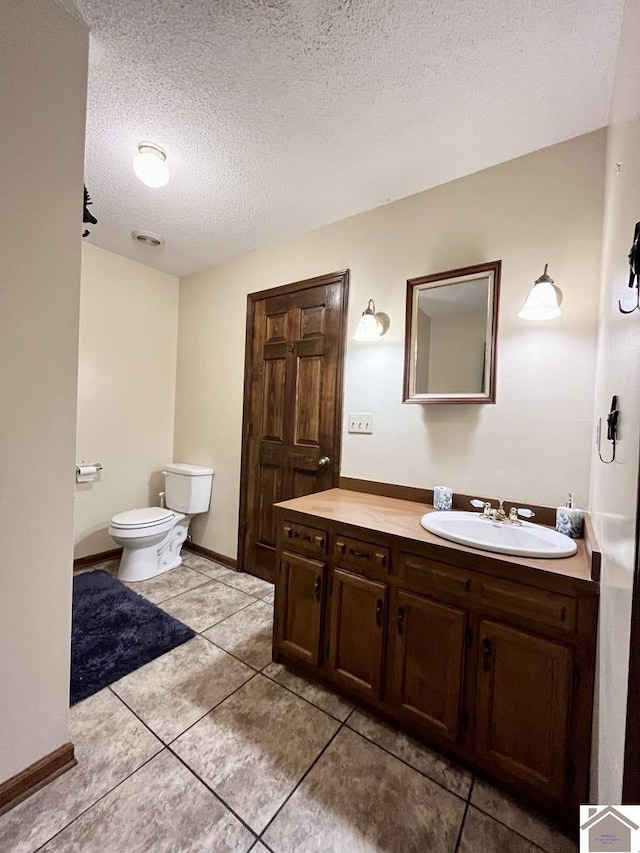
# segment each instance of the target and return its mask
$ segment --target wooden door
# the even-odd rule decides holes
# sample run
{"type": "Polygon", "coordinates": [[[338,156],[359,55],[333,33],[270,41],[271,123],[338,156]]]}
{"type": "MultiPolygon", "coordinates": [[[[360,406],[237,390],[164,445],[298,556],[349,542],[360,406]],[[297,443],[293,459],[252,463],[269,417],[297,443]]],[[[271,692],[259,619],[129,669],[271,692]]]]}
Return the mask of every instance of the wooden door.
{"type": "Polygon", "coordinates": [[[324,592],[326,568],[322,562],[283,551],[278,568],[278,582],[276,592],[274,634],[274,649],[276,653],[280,651],[315,668],[320,665],[320,653],[322,618],[322,603],[324,592]]]}
{"type": "Polygon", "coordinates": [[[398,590],[393,618],[395,622],[395,634],[393,648],[393,701],[408,719],[429,734],[454,742],[458,740],[461,720],[467,613],[462,609],[435,601],[424,596],[398,590]]]}
{"type": "Polygon", "coordinates": [[[346,271],[250,295],[248,303],[239,541],[239,568],[270,581],[274,581],[276,530],[273,503],[338,486],[340,465],[344,336],[348,282],[346,271]]]}
{"type": "Polygon", "coordinates": [[[380,698],[382,686],[382,676],[388,585],[380,582],[371,580],[341,569],[334,569],[331,581],[331,609],[328,663],[332,679],[338,684],[353,690],[365,698],[376,699],[380,698]]]}
{"type": "Polygon", "coordinates": [[[543,793],[547,797],[562,801],[567,777],[568,726],[572,693],[573,654],[570,648],[559,643],[528,634],[505,625],[481,620],[479,635],[478,691],[477,698],[476,751],[478,757],[486,767],[502,774],[504,778],[522,781],[543,793]]]}

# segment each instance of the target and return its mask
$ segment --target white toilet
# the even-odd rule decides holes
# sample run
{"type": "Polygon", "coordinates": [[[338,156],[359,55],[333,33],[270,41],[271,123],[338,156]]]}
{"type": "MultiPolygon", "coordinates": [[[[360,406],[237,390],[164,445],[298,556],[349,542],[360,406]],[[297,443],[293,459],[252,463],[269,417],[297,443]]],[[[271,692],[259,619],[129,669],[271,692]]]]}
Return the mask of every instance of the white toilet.
{"type": "Polygon", "coordinates": [[[176,463],[166,466],[164,471],[166,507],[151,507],[131,510],[114,515],[107,532],[123,550],[117,578],[124,581],[139,581],[153,577],[181,564],[180,550],[187,536],[190,520],[193,515],[208,511],[212,487],[213,469],[189,464],[176,463]]]}

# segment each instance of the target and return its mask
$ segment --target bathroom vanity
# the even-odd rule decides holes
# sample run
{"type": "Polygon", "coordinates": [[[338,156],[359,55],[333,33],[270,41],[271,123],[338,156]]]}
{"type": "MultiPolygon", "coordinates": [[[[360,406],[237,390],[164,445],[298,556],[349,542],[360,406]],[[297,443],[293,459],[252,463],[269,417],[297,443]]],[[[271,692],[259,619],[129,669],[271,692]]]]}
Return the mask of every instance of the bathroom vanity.
{"type": "Polygon", "coordinates": [[[561,560],[535,559],[494,554],[447,542],[422,528],[419,519],[434,507],[410,501],[337,488],[276,504],[277,564],[273,657],[339,689],[359,703],[399,723],[419,737],[566,819],[579,803],[588,802],[588,790],[599,584],[591,564],[598,556],[589,540],[579,540],[577,554],[561,560]]]}

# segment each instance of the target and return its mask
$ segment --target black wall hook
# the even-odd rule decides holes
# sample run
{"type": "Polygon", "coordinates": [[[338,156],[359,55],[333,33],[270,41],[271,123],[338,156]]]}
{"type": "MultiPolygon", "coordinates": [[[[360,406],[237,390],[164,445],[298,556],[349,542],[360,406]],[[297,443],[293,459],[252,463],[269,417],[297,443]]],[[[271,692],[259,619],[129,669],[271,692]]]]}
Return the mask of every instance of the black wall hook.
{"type": "Polygon", "coordinates": [[[629,314],[640,309],[640,222],[637,222],[635,226],[633,242],[628,256],[630,269],[629,281],[628,286],[636,289],[636,305],[628,309],[623,308],[621,300],[618,301],[619,311],[624,314],[629,314]]]}
{"type": "Polygon", "coordinates": [[[605,464],[610,464],[615,461],[619,410],[617,407],[617,396],[613,395],[611,402],[611,407],[607,419],[607,440],[612,443],[612,456],[610,460],[606,460],[602,457],[601,448],[601,420],[598,425],[598,454],[601,461],[605,464]]]}

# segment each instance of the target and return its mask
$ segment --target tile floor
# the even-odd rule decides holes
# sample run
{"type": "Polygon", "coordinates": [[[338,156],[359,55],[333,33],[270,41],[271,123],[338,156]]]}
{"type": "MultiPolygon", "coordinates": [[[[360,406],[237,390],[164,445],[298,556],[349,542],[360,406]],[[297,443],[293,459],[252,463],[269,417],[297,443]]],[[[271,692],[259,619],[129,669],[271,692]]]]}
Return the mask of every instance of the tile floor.
{"type": "MultiPolygon", "coordinates": [[[[270,661],[273,586],[252,576],[237,573],[187,551],[183,565],[159,577],[129,586],[193,628],[198,636],[71,708],[70,728],[79,764],[0,818],[0,853],[196,853],[270,853],[576,853],[574,843],[531,812],[428,748],[338,696],[270,661]]],[[[117,563],[94,567],[117,572],[117,563]]]]}

